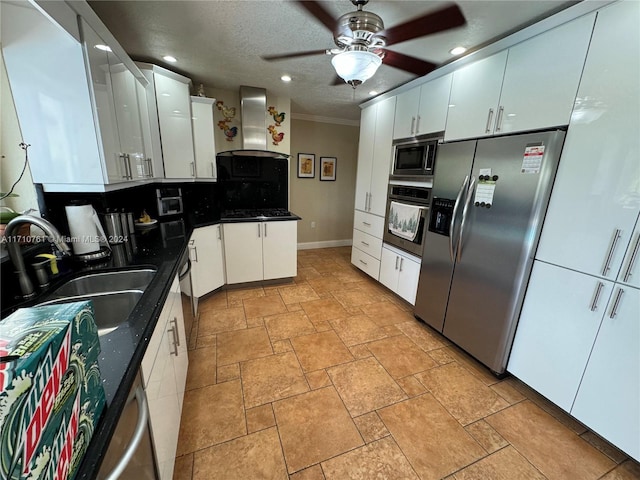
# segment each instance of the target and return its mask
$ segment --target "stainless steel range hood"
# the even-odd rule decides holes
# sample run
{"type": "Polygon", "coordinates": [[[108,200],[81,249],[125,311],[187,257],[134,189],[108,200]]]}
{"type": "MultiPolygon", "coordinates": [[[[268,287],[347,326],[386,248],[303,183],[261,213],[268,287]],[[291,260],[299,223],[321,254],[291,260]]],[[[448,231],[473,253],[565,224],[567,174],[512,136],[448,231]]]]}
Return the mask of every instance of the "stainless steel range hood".
{"type": "Polygon", "coordinates": [[[240,93],[241,124],[242,140],[242,149],[232,150],[218,153],[218,156],[241,156],[264,157],[287,158],[290,156],[282,153],[267,150],[267,132],[266,125],[267,113],[266,90],[262,88],[245,86],[240,86],[240,93]]]}

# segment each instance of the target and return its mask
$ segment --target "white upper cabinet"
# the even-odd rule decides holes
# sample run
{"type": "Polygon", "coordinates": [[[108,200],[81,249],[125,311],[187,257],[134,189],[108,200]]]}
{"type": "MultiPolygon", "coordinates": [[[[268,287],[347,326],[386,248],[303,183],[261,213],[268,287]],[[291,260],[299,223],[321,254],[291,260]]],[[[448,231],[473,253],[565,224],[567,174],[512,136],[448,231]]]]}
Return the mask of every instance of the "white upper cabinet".
{"type": "Polygon", "coordinates": [[[445,141],[466,138],[471,138],[487,136],[492,134],[497,112],[502,81],[508,52],[503,51],[454,71],[445,134],[445,141]]]}
{"type": "Polygon", "coordinates": [[[568,125],[584,63],[596,14],[589,14],[557,27],[487,58],[462,68],[454,72],[445,136],[445,140],[480,137],[498,134],[568,125]]]}
{"type": "Polygon", "coordinates": [[[445,129],[451,86],[453,74],[449,74],[438,78],[397,96],[393,139],[404,138],[445,131],[445,129]]]}
{"type": "Polygon", "coordinates": [[[356,185],[355,208],[357,210],[366,211],[368,206],[369,191],[371,184],[371,171],[373,163],[376,114],[377,112],[377,106],[373,105],[363,109],[361,113],[360,129],[356,185]]]}
{"type": "Polygon", "coordinates": [[[617,3],[599,12],[564,146],[536,257],[544,261],[612,280],[617,279],[622,267],[624,273],[635,248],[633,233],[640,210],[638,183],[640,176],[640,143],[637,138],[640,127],[640,35],[637,22],[640,6],[637,1],[617,3]]]}
{"type": "Polygon", "coordinates": [[[190,88],[191,80],[161,67],[144,63],[136,63],[153,85],[153,98],[147,98],[150,120],[153,125],[155,115],[158,121],[165,177],[169,179],[195,179],[196,173],[192,120],[190,88]]]}
{"type": "Polygon", "coordinates": [[[193,96],[191,98],[193,135],[196,169],[196,178],[217,179],[216,164],[216,154],[214,134],[214,128],[213,111],[215,99],[193,96]]]}

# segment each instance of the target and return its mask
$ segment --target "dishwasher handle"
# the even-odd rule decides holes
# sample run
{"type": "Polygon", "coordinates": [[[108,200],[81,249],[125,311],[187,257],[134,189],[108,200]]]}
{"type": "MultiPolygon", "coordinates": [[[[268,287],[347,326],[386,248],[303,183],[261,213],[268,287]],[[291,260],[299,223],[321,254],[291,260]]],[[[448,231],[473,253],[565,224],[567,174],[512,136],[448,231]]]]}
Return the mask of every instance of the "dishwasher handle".
{"type": "Polygon", "coordinates": [[[148,405],[146,395],[141,384],[136,388],[134,398],[138,403],[138,409],[139,417],[133,435],[122,456],[115,467],[105,478],[107,480],[117,480],[125,469],[132,458],[142,439],[148,424],[148,405]]]}

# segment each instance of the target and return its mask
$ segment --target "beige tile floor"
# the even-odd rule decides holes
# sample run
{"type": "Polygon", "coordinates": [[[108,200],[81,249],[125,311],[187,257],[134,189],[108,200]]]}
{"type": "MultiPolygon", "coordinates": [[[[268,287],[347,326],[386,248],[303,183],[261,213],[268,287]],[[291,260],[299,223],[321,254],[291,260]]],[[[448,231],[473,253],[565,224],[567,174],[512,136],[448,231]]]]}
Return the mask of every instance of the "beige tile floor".
{"type": "Polygon", "coordinates": [[[221,291],[204,298],[190,334],[190,360],[174,479],[204,480],[289,479],[293,480],[376,479],[468,480],[473,479],[625,480],[640,479],[640,466],[513,377],[500,380],[437,333],[412,317],[410,305],[350,265],[350,247],[300,251],[295,283],[221,291]]]}

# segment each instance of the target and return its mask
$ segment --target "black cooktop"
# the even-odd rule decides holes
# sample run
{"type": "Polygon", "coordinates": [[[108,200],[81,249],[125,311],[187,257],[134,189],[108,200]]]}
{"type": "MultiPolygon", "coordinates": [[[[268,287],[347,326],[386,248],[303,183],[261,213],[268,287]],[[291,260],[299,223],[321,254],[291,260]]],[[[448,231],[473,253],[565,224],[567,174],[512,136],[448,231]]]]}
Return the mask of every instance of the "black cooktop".
{"type": "Polygon", "coordinates": [[[226,210],[222,213],[221,218],[222,220],[227,219],[239,219],[262,218],[285,217],[292,217],[294,215],[286,209],[282,208],[265,208],[261,209],[238,209],[226,210]]]}

